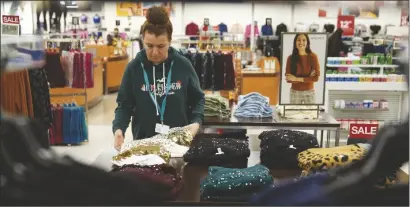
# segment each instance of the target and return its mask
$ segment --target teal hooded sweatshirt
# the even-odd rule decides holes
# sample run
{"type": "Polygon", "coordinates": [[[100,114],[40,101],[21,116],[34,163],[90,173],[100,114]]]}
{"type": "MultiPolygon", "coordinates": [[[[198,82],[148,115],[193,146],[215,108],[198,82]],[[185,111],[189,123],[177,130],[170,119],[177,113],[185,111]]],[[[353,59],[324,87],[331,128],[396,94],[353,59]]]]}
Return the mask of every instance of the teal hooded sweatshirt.
{"type": "Polygon", "coordinates": [[[148,138],[156,135],[155,130],[156,123],[161,123],[161,106],[166,96],[165,109],[163,119],[163,124],[171,127],[169,128],[185,126],[192,123],[202,124],[204,116],[204,105],[205,99],[204,94],[200,87],[199,80],[196,73],[189,60],[179,54],[176,49],[169,47],[167,60],[160,64],[155,65],[147,59],[146,51],[142,50],[128,65],[124,73],[116,101],[118,105],[115,111],[115,118],[113,122],[113,134],[117,129],[121,129],[124,135],[131,119],[132,133],[134,139],[139,139],[148,138]],[[156,100],[153,95],[154,87],[156,88],[156,100]],[[149,83],[147,87],[144,75],[146,76],[149,83]],[[158,114],[156,105],[154,104],[155,100],[158,104],[158,114]],[[168,79],[170,71],[171,71],[170,83],[168,79]],[[168,94],[164,88],[164,82],[166,89],[169,89],[168,94]],[[156,87],[154,85],[154,78],[156,82],[156,87]]]}

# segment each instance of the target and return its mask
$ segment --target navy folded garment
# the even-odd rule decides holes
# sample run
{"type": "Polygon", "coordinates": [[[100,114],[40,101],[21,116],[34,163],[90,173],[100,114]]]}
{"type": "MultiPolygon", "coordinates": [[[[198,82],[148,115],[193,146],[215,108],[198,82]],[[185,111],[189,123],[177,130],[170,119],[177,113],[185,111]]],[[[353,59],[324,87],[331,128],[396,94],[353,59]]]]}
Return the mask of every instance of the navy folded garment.
{"type": "Polygon", "coordinates": [[[294,205],[292,206],[313,205],[326,205],[330,206],[334,204],[331,199],[327,198],[323,188],[322,187],[325,183],[328,177],[327,173],[322,173],[320,174],[315,174],[292,183],[279,186],[278,185],[271,187],[256,195],[252,197],[249,201],[251,205],[274,206],[287,206],[294,205]]]}

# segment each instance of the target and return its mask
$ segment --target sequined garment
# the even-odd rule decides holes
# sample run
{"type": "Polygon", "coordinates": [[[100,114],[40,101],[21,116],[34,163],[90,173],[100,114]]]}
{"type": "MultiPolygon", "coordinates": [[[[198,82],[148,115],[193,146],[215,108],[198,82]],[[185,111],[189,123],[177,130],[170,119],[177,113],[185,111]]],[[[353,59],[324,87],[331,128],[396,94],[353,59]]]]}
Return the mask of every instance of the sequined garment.
{"type": "Polygon", "coordinates": [[[186,146],[190,146],[193,139],[193,135],[192,134],[188,129],[180,127],[170,128],[168,135],[161,135],[168,139],[180,145],[186,146]]]}
{"type": "Polygon", "coordinates": [[[162,146],[158,145],[140,145],[136,146],[131,148],[132,149],[126,150],[117,155],[113,157],[113,160],[119,161],[118,160],[124,159],[132,155],[143,155],[154,154],[159,156],[165,160],[168,163],[170,159],[170,153],[163,148],[162,146]]]}
{"type": "Polygon", "coordinates": [[[273,183],[273,179],[269,172],[269,169],[262,165],[258,164],[249,168],[239,169],[235,169],[219,167],[210,167],[208,171],[208,176],[201,182],[200,186],[201,200],[212,201],[224,200],[237,201],[242,201],[247,199],[254,194],[260,191],[265,187],[273,183]],[[231,200],[234,198],[235,200],[231,200]]]}
{"type": "Polygon", "coordinates": [[[243,162],[247,165],[247,159],[250,155],[248,140],[244,140],[228,138],[196,138],[193,142],[187,153],[184,156],[184,161],[190,163],[196,164],[211,165],[223,165],[228,163],[232,163],[243,162]]]}
{"type": "Polygon", "coordinates": [[[170,153],[172,158],[173,157],[181,157],[188,151],[188,147],[177,144],[169,139],[164,138],[164,135],[157,135],[153,137],[145,139],[135,140],[132,141],[127,143],[122,147],[121,152],[121,153],[131,149],[140,145],[144,145],[149,146],[151,145],[156,146],[160,146],[163,151],[166,151],[170,153]]]}
{"type": "Polygon", "coordinates": [[[264,131],[259,135],[261,151],[260,154],[261,163],[271,169],[299,169],[297,157],[298,153],[311,148],[318,148],[319,146],[316,138],[314,135],[299,131],[287,130],[273,130],[271,131],[264,131]]]}
{"type": "Polygon", "coordinates": [[[177,196],[183,188],[184,184],[182,179],[180,175],[176,171],[176,169],[169,165],[165,164],[161,165],[146,166],[126,165],[118,168],[114,168],[110,173],[116,175],[126,174],[130,175],[141,183],[141,185],[147,185],[152,187],[156,189],[155,195],[158,195],[158,199],[163,200],[175,200],[177,196]]]}

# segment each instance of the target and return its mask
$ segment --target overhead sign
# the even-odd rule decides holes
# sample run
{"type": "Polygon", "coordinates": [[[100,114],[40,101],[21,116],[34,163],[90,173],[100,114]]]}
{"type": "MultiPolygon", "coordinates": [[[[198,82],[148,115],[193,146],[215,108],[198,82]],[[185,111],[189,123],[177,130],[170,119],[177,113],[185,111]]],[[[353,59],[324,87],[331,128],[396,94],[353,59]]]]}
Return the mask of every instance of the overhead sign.
{"type": "Polygon", "coordinates": [[[378,130],[379,126],[378,124],[350,124],[349,133],[349,138],[356,139],[372,139],[376,134],[378,130]]]}
{"type": "Polygon", "coordinates": [[[20,24],[20,20],[19,16],[9,15],[2,15],[2,23],[5,24],[20,24]]]}
{"type": "Polygon", "coordinates": [[[337,19],[337,28],[341,28],[343,31],[343,36],[353,36],[354,34],[355,21],[355,17],[350,15],[339,15],[337,19]]]}

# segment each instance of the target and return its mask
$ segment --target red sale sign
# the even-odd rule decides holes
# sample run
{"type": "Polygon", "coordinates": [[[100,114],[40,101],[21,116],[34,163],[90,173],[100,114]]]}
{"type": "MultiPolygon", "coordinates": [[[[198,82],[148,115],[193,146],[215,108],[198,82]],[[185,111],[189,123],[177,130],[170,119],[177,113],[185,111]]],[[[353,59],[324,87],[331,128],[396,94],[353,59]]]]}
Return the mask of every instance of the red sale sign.
{"type": "Polygon", "coordinates": [[[20,21],[19,16],[9,15],[2,15],[2,23],[5,24],[20,24],[20,21]]]}
{"type": "Polygon", "coordinates": [[[343,31],[343,36],[353,36],[354,34],[355,21],[355,17],[353,16],[343,15],[339,15],[337,19],[337,28],[341,28],[343,31]]]}
{"type": "Polygon", "coordinates": [[[349,134],[349,138],[365,139],[369,139],[373,138],[376,134],[378,130],[379,126],[378,124],[350,124],[349,134]]]}

